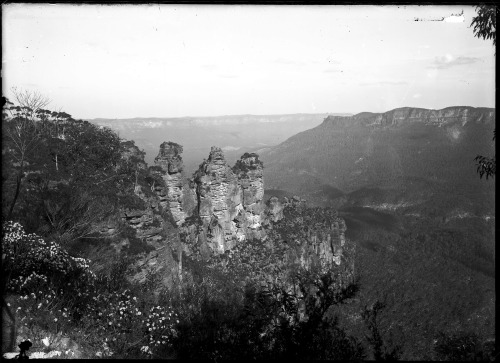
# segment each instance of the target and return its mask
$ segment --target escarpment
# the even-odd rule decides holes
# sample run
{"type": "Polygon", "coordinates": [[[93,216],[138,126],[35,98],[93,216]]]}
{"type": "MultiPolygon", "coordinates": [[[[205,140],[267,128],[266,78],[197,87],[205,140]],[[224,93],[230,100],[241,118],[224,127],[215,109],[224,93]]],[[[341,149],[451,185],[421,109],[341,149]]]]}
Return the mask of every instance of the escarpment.
{"type": "Polygon", "coordinates": [[[351,116],[328,116],[323,122],[322,126],[339,126],[358,125],[380,127],[398,126],[415,122],[430,125],[434,125],[440,127],[457,125],[464,126],[468,123],[479,123],[486,124],[494,122],[495,116],[495,110],[490,108],[477,108],[464,106],[450,107],[438,110],[434,110],[419,108],[405,107],[399,108],[383,113],[378,113],[364,112],[351,116]]]}
{"type": "Polygon", "coordinates": [[[281,217],[271,221],[269,236],[274,239],[284,241],[289,247],[289,252],[286,257],[291,263],[296,264],[307,270],[314,266],[318,267],[322,273],[326,273],[335,265],[340,265],[345,257],[343,251],[346,246],[345,232],[346,228],[345,221],[339,217],[337,212],[330,208],[307,208],[304,200],[295,197],[291,199],[284,198],[284,204],[274,199],[269,201],[270,210],[278,211],[281,217]]]}
{"type": "MultiPolygon", "coordinates": [[[[177,267],[174,258],[175,252],[180,245],[180,239],[175,225],[169,218],[165,218],[168,202],[161,193],[166,190],[166,182],[156,182],[150,187],[139,182],[139,174],[146,173],[147,165],[144,161],[144,153],[131,142],[127,142],[122,153],[119,167],[130,173],[130,178],[134,183],[129,194],[119,196],[120,204],[119,213],[113,215],[98,226],[101,235],[112,238],[112,245],[118,253],[125,252],[134,256],[133,263],[127,276],[130,280],[142,282],[146,281],[147,275],[152,272],[158,273],[162,278],[162,283],[167,286],[171,285],[172,277],[177,273],[177,267]]],[[[170,171],[176,170],[171,166],[170,171]]]]}

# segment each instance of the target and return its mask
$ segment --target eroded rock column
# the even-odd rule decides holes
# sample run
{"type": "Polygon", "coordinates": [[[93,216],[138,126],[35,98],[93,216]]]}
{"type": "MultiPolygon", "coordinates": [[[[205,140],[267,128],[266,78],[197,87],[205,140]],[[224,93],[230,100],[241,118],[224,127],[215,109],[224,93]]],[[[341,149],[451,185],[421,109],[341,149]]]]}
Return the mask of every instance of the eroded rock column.
{"type": "Polygon", "coordinates": [[[171,142],[165,142],[160,145],[160,150],[158,155],[155,159],[154,163],[161,168],[164,173],[162,176],[165,184],[165,188],[158,188],[156,191],[160,201],[160,205],[165,209],[169,209],[176,224],[180,225],[184,222],[186,215],[183,205],[184,194],[183,185],[186,182],[183,174],[183,164],[181,156],[183,149],[181,145],[171,142]]]}

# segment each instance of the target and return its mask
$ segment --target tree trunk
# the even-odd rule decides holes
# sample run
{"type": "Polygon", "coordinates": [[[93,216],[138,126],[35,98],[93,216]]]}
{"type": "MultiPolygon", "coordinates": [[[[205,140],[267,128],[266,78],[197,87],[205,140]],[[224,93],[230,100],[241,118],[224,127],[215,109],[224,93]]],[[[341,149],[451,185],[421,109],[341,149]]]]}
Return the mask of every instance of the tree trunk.
{"type": "Polygon", "coordinates": [[[22,177],[23,172],[21,168],[17,176],[17,182],[15,194],[13,200],[12,200],[8,215],[7,216],[7,220],[10,220],[12,216],[13,210],[17,200],[20,190],[21,183],[22,177]]]}
{"type": "Polygon", "coordinates": [[[179,276],[180,286],[182,285],[182,242],[179,242],[178,253],[179,264],[179,268],[178,272],[179,276]]]}

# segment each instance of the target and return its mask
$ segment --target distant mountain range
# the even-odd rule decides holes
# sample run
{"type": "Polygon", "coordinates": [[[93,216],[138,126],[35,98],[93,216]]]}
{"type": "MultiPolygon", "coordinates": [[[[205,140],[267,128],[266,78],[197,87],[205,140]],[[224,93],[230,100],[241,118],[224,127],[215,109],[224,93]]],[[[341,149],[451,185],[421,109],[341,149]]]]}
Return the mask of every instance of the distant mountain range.
{"type": "Polygon", "coordinates": [[[476,154],[494,155],[493,131],[495,127],[495,110],[490,108],[449,107],[441,110],[431,110],[416,108],[401,108],[383,113],[371,113],[365,112],[348,117],[329,116],[318,126],[295,135],[276,147],[255,149],[265,164],[264,175],[267,188],[299,194],[316,203],[329,205],[333,202],[339,205],[353,198],[365,205],[373,205],[386,202],[386,208],[412,205],[424,202],[439,191],[448,196],[453,189],[455,200],[480,198],[476,193],[485,194],[489,198],[493,184],[479,179],[474,160],[476,154]]]}
{"type": "MultiPolygon", "coordinates": [[[[277,146],[255,150],[264,164],[265,197],[301,195],[311,204],[334,207],[347,224],[346,237],[358,245],[356,263],[359,269],[361,290],[357,300],[353,305],[355,311],[378,300],[387,304],[380,321],[387,319],[383,332],[406,337],[406,359],[421,356],[437,331],[458,328],[486,336],[495,333],[491,323],[495,316],[495,180],[480,179],[476,171],[475,156],[495,156],[493,133],[495,126],[495,110],[490,108],[449,107],[441,110],[401,108],[383,113],[362,113],[349,117],[328,116],[320,125],[293,136],[277,146]]],[[[354,328],[356,322],[349,320],[345,325],[354,328]]],[[[357,329],[362,332],[366,328],[361,321],[357,329]]]]}
{"type": "Polygon", "coordinates": [[[276,145],[297,133],[317,126],[329,115],[345,116],[350,114],[295,114],[273,115],[242,115],[207,117],[155,118],[107,119],[99,118],[88,121],[108,127],[118,132],[121,138],[134,140],[137,146],[146,152],[146,162],[151,166],[158,152],[159,145],[167,140],[183,145],[184,149],[183,157],[185,166],[189,173],[193,172],[201,161],[208,156],[211,146],[217,146],[223,149],[228,162],[233,163],[245,152],[251,149],[276,145]]]}

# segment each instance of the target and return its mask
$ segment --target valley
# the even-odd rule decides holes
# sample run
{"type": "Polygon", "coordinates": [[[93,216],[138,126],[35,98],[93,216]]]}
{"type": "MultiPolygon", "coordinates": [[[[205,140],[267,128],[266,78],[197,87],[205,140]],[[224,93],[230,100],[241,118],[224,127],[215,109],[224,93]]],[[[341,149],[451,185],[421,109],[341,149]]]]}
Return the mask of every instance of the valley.
{"type": "MultiPolygon", "coordinates": [[[[294,194],[306,199],[309,205],[336,209],[346,225],[346,237],[358,246],[356,264],[364,289],[347,309],[359,311],[365,306],[381,300],[387,305],[380,318],[389,325],[383,334],[394,338],[393,346],[402,345],[404,359],[416,359],[426,356],[432,349],[432,337],[440,332],[467,331],[487,337],[494,333],[491,320],[494,307],[495,237],[495,184],[478,178],[473,158],[479,154],[494,155],[493,136],[495,110],[466,107],[450,107],[442,110],[403,108],[380,114],[366,112],[351,116],[330,115],[319,122],[321,115],[300,116],[300,120],[281,122],[277,120],[261,123],[253,117],[244,118],[238,125],[232,118],[222,118],[220,122],[211,121],[210,132],[204,132],[203,123],[187,128],[183,137],[189,145],[207,143],[205,147],[184,149],[186,170],[193,170],[196,153],[206,151],[210,143],[224,145],[222,149],[229,163],[244,151],[256,152],[264,163],[263,176],[265,183],[264,202],[273,197],[293,199],[294,194]],[[424,313],[417,318],[414,314],[415,309],[424,313]],[[415,318],[423,322],[412,327],[415,318]],[[402,301],[396,298],[399,294],[406,296],[402,301]],[[444,316],[435,315],[439,310],[444,316]]],[[[347,329],[362,329],[363,324],[357,326],[346,322],[347,329]]],[[[145,128],[129,134],[147,135],[145,128]]]]}
{"type": "MultiPolygon", "coordinates": [[[[296,135],[279,145],[262,151],[260,155],[265,165],[266,194],[282,196],[301,195],[313,205],[335,207],[347,224],[346,237],[355,241],[358,247],[358,265],[366,288],[354,305],[359,308],[378,299],[387,303],[387,309],[380,317],[388,323],[385,334],[397,337],[412,335],[429,336],[454,324],[461,329],[471,329],[485,336],[493,336],[492,313],[494,308],[495,248],[495,182],[480,179],[475,171],[474,157],[479,154],[494,155],[493,133],[495,118],[493,109],[478,109],[462,107],[451,107],[443,110],[399,109],[380,114],[363,113],[348,117],[328,117],[321,125],[296,135]],[[426,316],[437,311],[450,313],[447,318],[426,316]],[[408,322],[418,318],[421,327],[409,328],[408,322]],[[456,296],[462,300],[467,305],[457,306],[456,296]],[[395,296],[409,296],[401,301],[395,296]],[[409,318],[419,310],[419,317],[409,318]]],[[[407,339],[405,360],[425,355],[433,343],[407,339]]]]}
{"type": "MultiPolygon", "coordinates": [[[[186,308],[183,302],[191,288],[201,289],[215,309],[221,304],[237,315],[220,315],[210,324],[224,332],[224,319],[239,319],[242,299],[246,305],[257,295],[241,295],[224,290],[249,286],[249,280],[275,290],[272,300],[299,290],[298,302],[281,307],[296,317],[295,326],[304,329],[316,319],[313,337],[322,319],[340,318],[332,325],[362,342],[366,334],[367,310],[381,303],[377,322],[385,349],[403,360],[431,359],[435,353],[435,338],[441,336],[475,337],[487,345],[494,333],[495,279],[495,187],[491,180],[481,180],[475,171],[474,156],[495,154],[490,132],[494,127],[495,110],[453,107],[441,110],[403,108],[381,114],[365,113],[350,116],[342,115],[225,116],[220,118],[101,120],[86,121],[64,120],[64,139],[48,134],[41,142],[48,154],[33,154],[30,182],[20,195],[16,217],[23,221],[28,231],[62,242],[72,255],[89,257],[94,270],[114,274],[121,258],[127,260],[123,283],[141,291],[155,275],[154,291],[180,291],[168,304],[182,315],[178,333],[192,344],[199,338],[207,345],[206,337],[193,336],[199,314],[209,307],[186,308]],[[320,312],[299,302],[312,298],[307,287],[318,272],[323,280],[346,287],[342,290],[326,288],[343,302],[320,312]],[[101,157],[84,158],[87,146],[102,138],[107,146],[94,149],[101,157]],[[64,151],[48,171],[41,166],[60,150],[64,151]],[[91,171],[112,160],[117,164],[112,168],[102,169],[102,176],[91,171]],[[211,300],[222,291],[233,300],[211,300]],[[78,201],[60,204],[71,192],[78,201]],[[149,152],[156,141],[163,140],[155,149],[154,159],[149,152]],[[94,214],[86,215],[77,205],[84,205],[94,214]],[[72,219],[62,222],[64,213],[71,213],[72,219]],[[100,207],[92,202],[97,195],[102,201],[100,207]],[[36,217],[44,211],[48,219],[36,217]],[[272,278],[278,272],[280,284],[272,278]],[[292,271],[300,271],[298,281],[292,271]],[[172,139],[186,141],[183,146],[172,139]],[[100,180],[91,189],[92,180],[100,180]],[[123,139],[123,134],[136,141],[123,139]]],[[[15,189],[15,163],[5,173],[10,192],[3,195],[7,202],[15,189]]],[[[178,355],[197,356],[173,337],[178,355]]],[[[275,354],[260,336],[258,354],[275,354]]],[[[272,340],[281,339],[287,325],[277,325],[272,340]]],[[[53,121],[46,121],[48,129],[60,126],[53,121]]]]}
{"type": "MultiPolygon", "coordinates": [[[[111,119],[94,119],[90,121],[96,124],[112,128],[123,138],[133,140],[139,148],[146,152],[145,160],[148,164],[152,164],[157,152],[158,145],[167,140],[183,145],[185,149],[184,160],[187,170],[194,172],[203,158],[208,154],[212,146],[218,146],[223,150],[228,161],[234,163],[244,152],[276,145],[297,133],[319,125],[328,114],[290,114],[288,115],[242,115],[211,117],[157,118],[111,119]]],[[[334,114],[338,115],[349,115],[347,114],[334,114]]]]}

